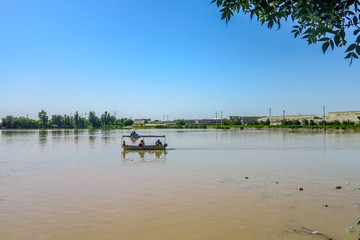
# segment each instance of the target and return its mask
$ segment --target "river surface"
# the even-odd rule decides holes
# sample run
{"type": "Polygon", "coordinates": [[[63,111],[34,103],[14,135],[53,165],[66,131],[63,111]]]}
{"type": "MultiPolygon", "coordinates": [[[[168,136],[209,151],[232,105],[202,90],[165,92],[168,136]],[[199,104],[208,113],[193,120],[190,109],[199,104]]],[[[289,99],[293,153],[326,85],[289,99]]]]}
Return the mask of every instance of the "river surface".
{"type": "Polygon", "coordinates": [[[172,130],[138,130],[140,134],[166,134],[169,150],[162,152],[123,152],[121,145],[121,136],[130,132],[123,130],[48,130],[43,131],[33,130],[0,131],[0,239],[9,240],[62,240],[66,239],[91,240],[229,240],[257,239],[261,240],[326,239],[287,229],[304,227],[325,234],[335,240],[358,239],[358,232],[348,233],[344,228],[355,225],[360,219],[360,190],[360,133],[349,133],[297,132],[282,130],[172,130]],[[341,185],[341,189],[334,188],[341,185]]]}

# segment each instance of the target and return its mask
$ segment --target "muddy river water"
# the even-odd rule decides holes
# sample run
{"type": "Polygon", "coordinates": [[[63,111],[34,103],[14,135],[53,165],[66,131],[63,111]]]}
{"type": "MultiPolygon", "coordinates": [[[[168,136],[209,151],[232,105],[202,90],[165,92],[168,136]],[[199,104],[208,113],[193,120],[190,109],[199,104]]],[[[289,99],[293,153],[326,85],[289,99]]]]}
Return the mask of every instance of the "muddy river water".
{"type": "Polygon", "coordinates": [[[356,225],[360,218],[360,133],[295,132],[284,130],[192,130],[138,130],[142,134],[166,134],[169,150],[162,152],[123,152],[121,145],[121,136],[130,132],[123,130],[49,130],[42,131],[34,130],[0,131],[0,239],[9,240],[46,239],[57,240],[72,239],[83,240],[230,240],[257,239],[261,240],[322,239],[326,238],[301,232],[295,232],[288,229],[304,227],[324,234],[335,240],[357,240],[359,232],[348,233],[345,228],[351,225],[358,229],[356,225]]]}

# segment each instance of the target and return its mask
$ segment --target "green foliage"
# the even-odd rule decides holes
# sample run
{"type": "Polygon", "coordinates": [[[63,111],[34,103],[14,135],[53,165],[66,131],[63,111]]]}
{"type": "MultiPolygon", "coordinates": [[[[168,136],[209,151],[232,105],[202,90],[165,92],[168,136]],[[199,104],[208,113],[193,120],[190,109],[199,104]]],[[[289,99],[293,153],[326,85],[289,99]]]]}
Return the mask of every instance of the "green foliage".
{"type": "Polygon", "coordinates": [[[124,126],[130,126],[135,122],[131,119],[126,119],[123,123],[124,126]]]}
{"type": "Polygon", "coordinates": [[[64,117],[61,115],[52,115],[51,120],[51,125],[55,126],[53,127],[57,127],[59,128],[63,126],[64,124],[64,117]]]}
{"type": "Polygon", "coordinates": [[[71,116],[67,116],[65,113],[64,118],[64,123],[63,127],[68,128],[73,128],[74,126],[74,118],[71,116]]]}
{"type": "Polygon", "coordinates": [[[13,128],[13,124],[14,118],[13,116],[6,116],[6,117],[2,119],[2,127],[7,128],[13,128]]]}
{"type": "Polygon", "coordinates": [[[221,19],[225,19],[227,24],[235,13],[242,12],[250,15],[251,20],[255,15],[257,20],[262,25],[267,23],[267,27],[271,29],[275,25],[279,29],[281,26],[281,22],[290,20],[294,23],[293,28],[294,37],[301,37],[311,44],[322,42],[322,51],[325,53],[330,46],[332,50],[336,47],[342,47],[347,45],[347,40],[346,32],[351,31],[356,36],[354,41],[345,51],[346,54],[345,59],[350,59],[350,65],[354,58],[358,59],[360,55],[360,26],[359,22],[360,18],[360,0],[340,0],[318,1],[295,0],[291,1],[285,0],[271,0],[267,1],[261,0],[212,0],[211,3],[216,3],[217,7],[221,7],[221,19]]]}
{"type": "Polygon", "coordinates": [[[232,120],[232,124],[235,125],[241,125],[241,121],[237,119],[233,119],[235,120],[232,120]]]}
{"type": "Polygon", "coordinates": [[[12,129],[28,129],[39,128],[39,122],[35,120],[23,117],[15,118],[17,117],[10,116],[6,116],[6,117],[2,119],[2,126],[3,128],[12,129]]]}
{"type": "Polygon", "coordinates": [[[297,126],[301,125],[301,122],[299,120],[295,120],[294,119],[293,124],[297,126]]]}
{"type": "Polygon", "coordinates": [[[41,121],[41,125],[43,128],[47,127],[48,119],[47,113],[43,110],[40,110],[42,111],[38,113],[39,120],[41,121]]]}
{"type": "Polygon", "coordinates": [[[222,125],[231,125],[231,124],[230,120],[226,119],[223,119],[222,121],[222,125]]]}
{"type": "Polygon", "coordinates": [[[270,121],[269,118],[265,121],[261,121],[260,120],[259,125],[268,125],[269,126],[270,125],[270,121]]]}
{"type": "Polygon", "coordinates": [[[185,120],[183,119],[178,119],[177,121],[176,119],[176,124],[177,126],[181,126],[185,125],[185,120]]]}
{"type": "Polygon", "coordinates": [[[110,112],[109,114],[106,110],[103,115],[102,113],[101,120],[101,124],[104,125],[113,125],[115,123],[116,119],[115,117],[110,115],[110,112]]]}
{"type": "Polygon", "coordinates": [[[121,126],[122,128],[123,124],[123,121],[120,119],[116,119],[114,123],[114,125],[121,126]]]}
{"type": "Polygon", "coordinates": [[[328,123],[324,120],[323,120],[319,122],[319,125],[326,126],[327,124],[328,123]]]}
{"type": "Polygon", "coordinates": [[[159,129],[165,128],[169,128],[167,126],[161,125],[155,125],[155,128],[161,128],[159,129]]]}
{"type": "Polygon", "coordinates": [[[293,125],[293,121],[291,120],[282,120],[281,123],[281,125],[285,126],[292,125],[293,125]]]}
{"type": "Polygon", "coordinates": [[[90,111],[89,114],[88,118],[89,122],[93,128],[97,128],[101,126],[101,120],[97,117],[95,112],[94,111],[90,111]]]}
{"type": "Polygon", "coordinates": [[[355,123],[351,121],[347,120],[345,121],[344,122],[343,120],[342,125],[355,125],[355,123]]]}
{"type": "Polygon", "coordinates": [[[256,126],[261,124],[258,122],[258,121],[254,120],[255,121],[250,121],[245,124],[247,125],[256,126]]]}
{"type": "Polygon", "coordinates": [[[217,129],[230,129],[230,126],[226,125],[218,125],[214,127],[217,129]]]}
{"type": "Polygon", "coordinates": [[[185,125],[185,128],[197,129],[201,128],[199,129],[205,129],[208,127],[205,125],[198,125],[194,124],[196,125],[185,125]]]}
{"type": "Polygon", "coordinates": [[[315,121],[311,119],[309,122],[310,127],[311,126],[313,126],[317,125],[315,121]]]}
{"type": "Polygon", "coordinates": [[[337,120],[334,121],[329,124],[334,125],[341,125],[341,122],[337,120]]]}
{"type": "Polygon", "coordinates": [[[306,126],[310,124],[309,123],[308,119],[303,119],[302,122],[302,124],[306,126]]]}
{"type": "Polygon", "coordinates": [[[74,116],[74,124],[75,128],[79,128],[80,126],[80,117],[78,113],[78,112],[77,110],[74,116]]]}

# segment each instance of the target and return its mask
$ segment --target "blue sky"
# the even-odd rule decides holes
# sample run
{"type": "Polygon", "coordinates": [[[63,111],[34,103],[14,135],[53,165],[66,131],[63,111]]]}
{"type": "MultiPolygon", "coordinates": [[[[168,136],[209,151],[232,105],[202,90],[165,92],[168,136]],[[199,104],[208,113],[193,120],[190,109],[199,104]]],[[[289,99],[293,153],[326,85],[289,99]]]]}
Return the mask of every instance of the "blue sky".
{"type": "Polygon", "coordinates": [[[171,119],[186,118],[213,118],[217,112],[223,111],[223,116],[236,115],[267,115],[270,107],[273,115],[282,115],[283,109],[288,114],[313,114],[322,115],[322,107],[326,104],[326,111],[360,110],[360,60],[349,67],[349,61],[344,60],[344,47],[323,55],[320,45],[307,45],[306,41],[293,38],[291,24],[284,24],[279,31],[267,29],[255,21],[250,21],[249,16],[236,15],[227,26],[220,18],[219,9],[214,5],[209,5],[210,0],[161,0],[147,1],[143,0],[121,1],[110,0],[98,1],[34,1],[2,0],[0,4],[0,119],[7,115],[37,117],[37,113],[43,108],[49,114],[70,114],[76,111],[83,113],[93,110],[99,115],[105,111],[116,112],[118,117],[163,119],[163,114],[171,119]]]}

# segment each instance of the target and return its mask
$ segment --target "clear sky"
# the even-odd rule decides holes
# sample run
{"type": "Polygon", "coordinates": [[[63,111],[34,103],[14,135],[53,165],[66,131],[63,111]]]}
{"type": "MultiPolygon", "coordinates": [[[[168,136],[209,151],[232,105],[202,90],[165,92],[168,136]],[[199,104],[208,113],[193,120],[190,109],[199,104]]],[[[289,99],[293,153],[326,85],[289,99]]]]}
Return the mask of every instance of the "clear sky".
{"type": "Polygon", "coordinates": [[[327,111],[337,111],[360,110],[360,61],[356,61],[349,68],[349,61],[344,60],[344,47],[323,55],[320,44],[308,46],[306,41],[293,38],[291,24],[285,24],[279,31],[267,29],[255,21],[250,21],[249,16],[236,15],[227,26],[220,18],[219,9],[214,5],[209,5],[210,0],[135,0],[127,1],[117,0],[55,1],[1,0],[0,8],[0,119],[7,115],[37,117],[37,113],[43,108],[49,115],[56,114],[86,113],[93,109],[99,117],[104,111],[116,112],[118,117],[163,119],[163,114],[171,119],[186,118],[212,118],[222,110],[224,117],[232,115],[267,115],[270,107],[273,115],[282,115],[283,109],[288,114],[322,114],[324,104],[327,111]]]}

